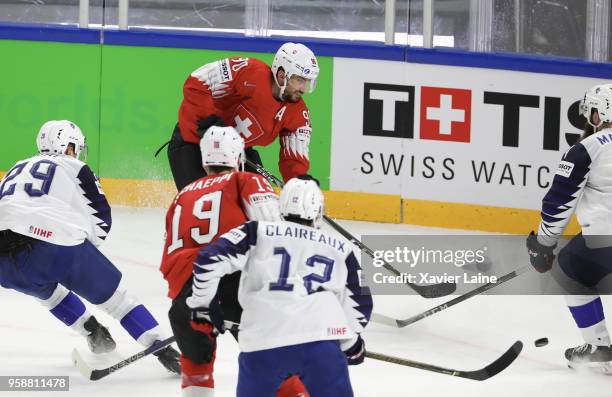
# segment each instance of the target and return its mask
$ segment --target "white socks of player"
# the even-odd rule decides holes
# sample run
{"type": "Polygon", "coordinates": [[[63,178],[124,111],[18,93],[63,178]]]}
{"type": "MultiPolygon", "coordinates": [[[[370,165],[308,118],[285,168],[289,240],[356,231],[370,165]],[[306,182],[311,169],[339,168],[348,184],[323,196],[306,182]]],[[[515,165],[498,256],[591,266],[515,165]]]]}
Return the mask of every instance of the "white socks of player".
{"type": "Polygon", "coordinates": [[[190,387],[183,388],[182,391],[182,397],[214,397],[214,389],[206,387],[194,386],[188,386],[190,387]]]}
{"type": "Polygon", "coordinates": [[[119,321],[122,326],[137,342],[146,347],[150,346],[157,340],[163,340],[158,331],[158,324],[150,312],[124,289],[120,285],[114,293],[109,299],[98,306],[114,318],[119,321]]]}

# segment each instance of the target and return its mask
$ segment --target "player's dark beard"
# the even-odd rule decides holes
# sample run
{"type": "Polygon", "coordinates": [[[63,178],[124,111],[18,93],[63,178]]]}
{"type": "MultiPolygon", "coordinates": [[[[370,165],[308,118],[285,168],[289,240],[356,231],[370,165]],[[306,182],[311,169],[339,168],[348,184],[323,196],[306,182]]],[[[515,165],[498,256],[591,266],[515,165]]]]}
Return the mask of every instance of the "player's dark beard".
{"type": "Polygon", "coordinates": [[[285,92],[283,95],[283,100],[285,101],[294,103],[299,101],[301,98],[301,96],[297,94],[299,93],[297,92],[293,92],[292,94],[285,92]]]}

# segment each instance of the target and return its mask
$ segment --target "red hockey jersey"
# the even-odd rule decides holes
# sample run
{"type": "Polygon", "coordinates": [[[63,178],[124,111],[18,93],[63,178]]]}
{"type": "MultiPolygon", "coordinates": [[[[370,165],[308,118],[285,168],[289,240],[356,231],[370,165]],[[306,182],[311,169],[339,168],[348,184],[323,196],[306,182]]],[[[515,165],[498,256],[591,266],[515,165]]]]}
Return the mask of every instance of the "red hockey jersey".
{"type": "Polygon", "coordinates": [[[179,110],[179,125],[183,140],[198,144],[200,139],[196,132],[198,120],[202,120],[213,114],[223,119],[226,125],[234,126],[245,140],[246,147],[259,146],[267,146],[280,136],[279,169],[285,181],[295,176],[307,173],[309,166],[308,146],[310,141],[311,127],[308,110],[303,100],[295,103],[277,101],[272,94],[273,76],[270,67],[263,62],[253,58],[229,58],[207,64],[193,72],[186,80],[183,90],[183,100],[179,110]]]}
{"type": "Polygon", "coordinates": [[[248,220],[280,220],[277,197],[269,183],[259,175],[247,172],[233,172],[225,174],[203,177],[182,189],[175,198],[166,214],[166,239],[160,269],[169,285],[168,296],[174,300],[192,273],[192,265],[201,247],[210,243],[226,232],[248,220]]]}

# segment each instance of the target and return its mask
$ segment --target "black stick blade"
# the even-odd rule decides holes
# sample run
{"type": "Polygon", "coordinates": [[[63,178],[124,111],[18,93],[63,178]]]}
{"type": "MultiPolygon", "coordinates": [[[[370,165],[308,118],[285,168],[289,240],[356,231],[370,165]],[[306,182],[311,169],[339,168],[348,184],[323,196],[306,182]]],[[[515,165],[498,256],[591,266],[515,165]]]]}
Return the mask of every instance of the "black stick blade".
{"type": "Polygon", "coordinates": [[[446,296],[451,294],[455,292],[458,286],[454,283],[440,283],[442,284],[425,285],[421,285],[413,284],[409,285],[420,295],[425,298],[436,298],[446,296]]]}
{"type": "Polygon", "coordinates": [[[89,380],[96,381],[110,374],[111,373],[109,370],[105,369],[100,370],[97,369],[93,370],[89,380]]]}
{"type": "Polygon", "coordinates": [[[176,339],[173,335],[165,340],[155,343],[144,350],[137,353],[109,367],[101,369],[94,369],[83,359],[80,353],[77,349],[74,349],[72,353],[72,360],[74,365],[85,378],[94,381],[101,379],[113,373],[118,370],[127,366],[140,359],[158,351],[173,343],[176,339]]]}
{"type": "Polygon", "coordinates": [[[492,363],[480,370],[474,371],[457,371],[456,376],[480,381],[484,381],[496,375],[504,370],[514,362],[522,350],[524,344],[520,341],[517,341],[500,357],[492,363]]]}
{"type": "Polygon", "coordinates": [[[512,364],[519,355],[523,347],[522,341],[517,341],[500,357],[496,360],[482,369],[474,371],[465,371],[452,369],[431,364],[387,355],[370,351],[366,351],[366,357],[373,359],[391,363],[399,365],[411,367],[432,372],[474,380],[483,381],[496,375],[512,364]]]}
{"type": "MultiPolygon", "coordinates": [[[[406,281],[405,284],[421,296],[425,298],[436,298],[449,295],[455,292],[457,287],[455,283],[445,283],[424,285],[420,285],[406,281]]],[[[370,256],[374,258],[374,253],[360,241],[353,238],[351,241],[370,256]]],[[[382,267],[395,276],[400,276],[403,274],[388,263],[384,262],[382,267]]]]}

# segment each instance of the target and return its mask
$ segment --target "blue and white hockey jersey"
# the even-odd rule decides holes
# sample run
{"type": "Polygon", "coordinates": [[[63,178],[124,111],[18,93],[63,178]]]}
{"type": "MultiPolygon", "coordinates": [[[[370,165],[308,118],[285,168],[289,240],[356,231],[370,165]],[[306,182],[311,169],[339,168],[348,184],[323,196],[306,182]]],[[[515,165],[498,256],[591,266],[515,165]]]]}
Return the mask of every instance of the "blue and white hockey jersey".
{"type": "Polygon", "coordinates": [[[111,210],[97,178],[91,169],[83,161],[64,155],[38,155],[18,162],[9,170],[0,184],[0,230],[9,229],[17,233],[59,245],[71,246],[80,244],[86,239],[97,246],[105,239],[111,228],[111,210]]]}
{"type": "Polygon", "coordinates": [[[239,343],[242,352],[256,351],[323,340],[340,340],[342,349],[348,349],[367,325],[372,311],[372,298],[368,288],[360,285],[360,266],[351,243],[344,239],[321,230],[291,222],[262,222],[252,221],[230,231],[215,242],[201,250],[194,264],[194,280],[193,295],[186,301],[191,308],[208,307],[216,292],[221,276],[241,270],[242,274],[238,297],[244,310],[241,321],[239,343]]]}
{"type": "MultiPolygon", "coordinates": [[[[542,219],[538,233],[538,241],[545,245],[550,246],[554,245],[563,232],[569,222],[571,216],[575,211],[584,236],[612,236],[612,129],[604,129],[586,138],[573,146],[564,154],[555,174],[552,185],[543,200],[541,215],[542,219]]],[[[609,239],[593,239],[589,241],[612,241],[609,239]]]]}

